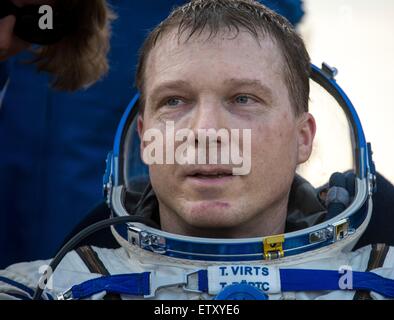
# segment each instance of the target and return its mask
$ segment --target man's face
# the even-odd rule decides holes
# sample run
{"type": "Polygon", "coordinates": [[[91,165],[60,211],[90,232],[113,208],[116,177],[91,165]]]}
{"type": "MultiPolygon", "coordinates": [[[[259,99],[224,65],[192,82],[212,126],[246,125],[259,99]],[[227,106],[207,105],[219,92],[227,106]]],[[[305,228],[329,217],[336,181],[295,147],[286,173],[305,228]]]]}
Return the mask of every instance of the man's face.
{"type": "MultiPolygon", "coordinates": [[[[167,121],[173,121],[177,130],[187,128],[196,132],[200,129],[251,129],[251,169],[249,174],[244,176],[222,175],[223,165],[189,165],[171,164],[150,166],[150,178],[159,202],[162,228],[166,231],[193,236],[205,236],[242,237],[261,236],[283,232],[287,210],[288,195],[297,164],[304,162],[309,158],[315,128],[313,118],[307,113],[296,117],[283,76],[284,63],[280,50],[268,36],[258,41],[246,32],[240,32],[238,36],[226,34],[207,40],[206,34],[180,42],[174,32],[162,38],[149,55],[145,75],[145,113],[139,120],[139,131],[142,136],[147,129],[155,128],[164,132],[167,121]]],[[[197,149],[201,143],[198,139],[194,142],[197,149]]],[[[141,143],[142,152],[147,143],[141,143]]],[[[221,141],[217,141],[220,150],[221,141]]]]}

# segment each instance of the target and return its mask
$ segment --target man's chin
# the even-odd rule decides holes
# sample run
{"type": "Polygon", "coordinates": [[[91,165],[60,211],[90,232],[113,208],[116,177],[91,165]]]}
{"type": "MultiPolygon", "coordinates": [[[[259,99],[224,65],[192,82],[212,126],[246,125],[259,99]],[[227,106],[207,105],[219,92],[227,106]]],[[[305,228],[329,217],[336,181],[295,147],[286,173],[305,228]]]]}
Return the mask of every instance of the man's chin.
{"type": "Polygon", "coordinates": [[[206,212],[212,211],[223,210],[227,209],[228,210],[232,207],[229,201],[217,200],[204,200],[202,201],[197,201],[192,203],[191,206],[191,213],[206,212]]]}
{"type": "Polygon", "coordinates": [[[235,213],[231,213],[234,211],[234,206],[230,202],[226,201],[212,200],[207,201],[202,201],[194,202],[188,206],[186,211],[187,219],[191,225],[198,227],[207,228],[222,228],[231,227],[232,216],[233,217],[235,213]]]}

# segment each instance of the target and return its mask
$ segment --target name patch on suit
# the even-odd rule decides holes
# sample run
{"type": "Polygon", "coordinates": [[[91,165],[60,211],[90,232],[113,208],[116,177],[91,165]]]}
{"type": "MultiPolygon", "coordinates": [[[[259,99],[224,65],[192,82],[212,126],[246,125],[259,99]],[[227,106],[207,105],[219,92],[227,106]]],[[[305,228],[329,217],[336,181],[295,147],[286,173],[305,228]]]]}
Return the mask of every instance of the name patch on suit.
{"type": "Polygon", "coordinates": [[[224,266],[218,266],[208,267],[208,288],[210,294],[218,294],[225,286],[236,284],[245,284],[253,286],[267,293],[276,293],[280,292],[280,278],[279,269],[275,267],[262,266],[256,265],[228,265],[224,266]]]}

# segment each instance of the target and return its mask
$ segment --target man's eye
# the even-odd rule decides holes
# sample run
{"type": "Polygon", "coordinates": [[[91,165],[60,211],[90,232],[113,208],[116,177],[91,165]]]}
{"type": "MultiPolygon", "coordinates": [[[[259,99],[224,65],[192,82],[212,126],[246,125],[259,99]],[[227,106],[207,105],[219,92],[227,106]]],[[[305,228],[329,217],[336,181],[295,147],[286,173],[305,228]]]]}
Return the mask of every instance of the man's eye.
{"type": "Polygon", "coordinates": [[[249,96],[245,95],[240,95],[235,98],[235,102],[238,104],[244,105],[249,104],[255,102],[255,100],[249,96]]]}
{"type": "Polygon", "coordinates": [[[184,102],[181,99],[177,98],[170,98],[166,100],[165,103],[166,106],[175,107],[180,105],[184,102]]]}

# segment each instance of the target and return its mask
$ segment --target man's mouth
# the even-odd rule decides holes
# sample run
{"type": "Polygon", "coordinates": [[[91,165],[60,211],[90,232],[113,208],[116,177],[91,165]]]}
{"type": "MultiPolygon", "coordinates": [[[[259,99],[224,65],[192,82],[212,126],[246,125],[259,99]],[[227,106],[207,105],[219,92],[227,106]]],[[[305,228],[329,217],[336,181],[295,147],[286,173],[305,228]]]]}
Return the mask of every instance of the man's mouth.
{"type": "Polygon", "coordinates": [[[227,177],[234,176],[231,174],[224,174],[218,173],[220,174],[208,173],[210,174],[196,173],[198,174],[189,175],[189,177],[191,177],[203,179],[217,179],[227,177]]]}
{"type": "Polygon", "coordinates": [[[232,176],[233,174],[232,168],[227,167],[211,166],[202,166],[200,167],[196,167],[186,170],[186,175],[189,176],[196,176],[209,177],[228,176],[232,176]]]}
{"type": "Polygon", "coordinates": [[[217,183],[219,184],[231,180],[234,176],[231,168],[209,167],[203,167],[201,168],[195,168],[186,172],[186,177],[191,179],[196,182],[205,183],[217,183]]]}

